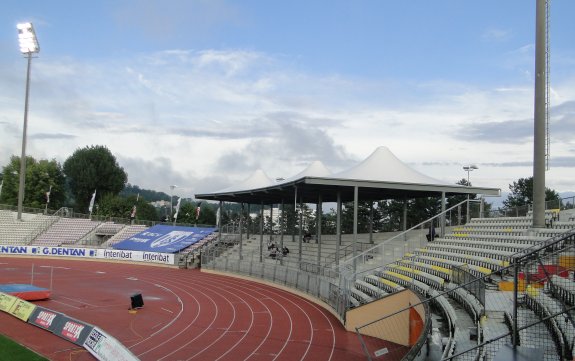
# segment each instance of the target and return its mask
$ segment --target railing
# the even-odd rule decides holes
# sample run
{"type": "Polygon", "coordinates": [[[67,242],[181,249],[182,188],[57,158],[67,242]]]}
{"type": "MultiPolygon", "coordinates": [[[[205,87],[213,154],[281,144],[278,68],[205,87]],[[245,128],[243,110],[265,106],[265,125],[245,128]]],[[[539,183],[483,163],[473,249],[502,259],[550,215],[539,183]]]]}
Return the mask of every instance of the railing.
{"type": "Polygon", "coordinates": [[[215,242],[203,250],[201,257],[202,268],[244,275],[267,280],[299,290],[319,299],[327,303],[336,310],[340,309],[345,310],[345,302],[338,290],[338,275],[333,269],[303,262],[301,263],[280,264],[279,260],[273,260],[267,259],[263,262],[259,262],[259,253],[254,252],[243,255],[241,260],[228,257],[220,257],[223,253],[228,251],[228,247],[223,245],[219,242],[215,242]]]}
{"type": "MultiPolygon", "coordinates": [[[[336,252],[330,254],[323,259],[325,266],[329,267],[333,265],[339,261],[346,258],[354,253],[354,244],[350,244],[343,247],[339,249],[339,259],[336,252]]],[[[366,243],[362,242],[357,242],[358,251],[363,252],[373,247],[373,244],[366,243]]]]}
{"type": "MultiPolygon", "coordinates": [[[[515,217],[524,216],[528,215],[531,210],[532,212],[532,204],[520,206],[509,208],[500,208],[492,210],[487,213],[483,216],[487,218],[508,217],[515,217]]],[[[555,209],[560,210],[564,210],[575,209],[575,196],[571,197],[566,197],[558,200],[546,201],[545,204],[545,210],[551,210],[555,209]]]]}
{"type": "MultiPolygon", "coordinates": [[[[573,319],[573,311],[575,311],[575,283],[572,276],[575,271],[575,228],[555,237],[528,251],[518,252],[514,257],[511,265],[502,269],[497,272],[514,276],[506,283],[512,287],[509,297],[487,297],[485,310],[493,314],[488,314],[482,325],[484,335],[483,340],[476,345],[467,349],[460,349],[454,354],[442,360],[473,360],[480,354],[485,360],[492,360],[501,350],[506,344],[528,347],[533,355],[542,359],[572,359],[575,352],[574,347],[575,323],[573,319]],[[492,316],[499,313],[503,315],[508,328],[504,331],[492,332],[496,327],[492,316]]],[[[503,296],[504,292],[494,291],[503,296]]],[[[499,284],[500,289],[506,285],[499,284]]],[[[473,286],[472,282],[466,286],[473,286]]]]}
{"type": "MultiPolygon", "coordinates": [[[[442,234],[441,226],[443,217],[450,212],[460,207],[469,201],[466,200],[451,207],[445,211],[406,230],[389,239],[370,248],[358,255],[344,262],[340,263],[339,269],[346,268],[353,274],[359,272],[359,274],[392,263],[405,254],[425,246],[431,236],[432,227],[436,232],[434,237],[442,234]]],[[[469,200],[470,204],[474,204],[478,214],[481,200],[469,200]]],[[[447,231],[444,228],[443,232],[447,231]]]]}

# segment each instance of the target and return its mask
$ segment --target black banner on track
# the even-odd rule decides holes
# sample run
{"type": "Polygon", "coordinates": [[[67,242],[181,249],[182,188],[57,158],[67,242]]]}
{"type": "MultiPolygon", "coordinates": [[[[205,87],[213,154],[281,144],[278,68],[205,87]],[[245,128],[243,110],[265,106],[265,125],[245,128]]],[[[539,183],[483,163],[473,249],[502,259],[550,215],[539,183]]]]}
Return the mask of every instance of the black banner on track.
{"type": "Polygon", "coordinates": [[[58,336],[63,338],[76,344],[82,346],[93,328],[93,326],[77,320],[70,318],[67,316],[62,314],[60,318],[58,318],[56,325],[56,330],[52,332],[58,336]]]}
{"type": "Polygon", "coordinates": [[[67,316],[60,313],[38,306],[37,306],[28,319],[28,323],[30,323],[34,325],[50,331],[54,333],[57,331],[57,327],[60,319],[67,316]]]}

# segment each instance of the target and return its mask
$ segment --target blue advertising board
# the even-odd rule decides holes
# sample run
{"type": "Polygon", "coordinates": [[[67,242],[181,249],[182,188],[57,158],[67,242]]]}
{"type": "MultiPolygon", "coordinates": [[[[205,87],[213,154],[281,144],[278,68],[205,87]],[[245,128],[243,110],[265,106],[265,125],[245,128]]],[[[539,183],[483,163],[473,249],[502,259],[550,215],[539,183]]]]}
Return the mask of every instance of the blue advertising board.
{"type": "Polygon", "coordinates": [[[113,248],[121,250],[130,250],[152,252],[175,253],[183,249],[200,241],[215,231],[215,228],[192,227],[161,225],[156,225],[115,244],[113,248]]]}

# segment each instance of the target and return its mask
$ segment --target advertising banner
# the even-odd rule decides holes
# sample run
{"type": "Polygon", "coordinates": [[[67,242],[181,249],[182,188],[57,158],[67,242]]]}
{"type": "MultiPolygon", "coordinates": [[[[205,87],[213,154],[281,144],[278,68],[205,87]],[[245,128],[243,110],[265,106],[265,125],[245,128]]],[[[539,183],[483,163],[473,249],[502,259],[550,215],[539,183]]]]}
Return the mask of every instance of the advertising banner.
{"type": "Polygon", "coordinates": [[[171,265],[175,265],[175,258],[173,253],[161,253],[157,251],[147,252],[126,250],[106,249],[77,248],[69,247],[50,247],[28,246],[4,246],[0,245],[0,254],[41,256],[53,256],[72,257],[87,258],[104,259],[137,262],[171,265]]]}
{"type": "Polygon", "coordinates": [[[114,338],[95,326],[86,339],[83,346],[94,356],[101,361],[135,361],[139,359],[114,338]]]}
{"type": "Polygon", "coordinates": [[[33,304],[24,300],[18,299],[12,306],[9,312],[11,314],[25,322],[27,322],[30,316],[36,307],[37,306],[33,304]]]}
{"type": "Polygon", "coordinates": [[[56,332],[58,328],[57,326],[59,322],[57,321],[64,316],[60,313],[38,306],[32,311],[32,313],[28,319],[28,323],[32,324],[52,332],[56,332]]]}
{"type": "Polygon", "coordinates": [[[13,305],[18,299],[17,297],[4,293],[0,293],[0,310],[5,312],[9,312],[9,311],[13,305]]]}
{"type": "Polygon", "coordinates": [[[215,228],[191,227],[160,225],[156,225],[125,240],[117,243],[112,247],[119,250],[132,250],[150,252],[175,253],[201,240],[215,231],[215,228]]]}
{"type": "Polygon", "coordinates": [[[62,313],[61,316],[56,319],[55,329],[53,333],[61,337],[78,345],[82,346],[93,328],[93,326],[77,320],[70,318],[62,313]]]}

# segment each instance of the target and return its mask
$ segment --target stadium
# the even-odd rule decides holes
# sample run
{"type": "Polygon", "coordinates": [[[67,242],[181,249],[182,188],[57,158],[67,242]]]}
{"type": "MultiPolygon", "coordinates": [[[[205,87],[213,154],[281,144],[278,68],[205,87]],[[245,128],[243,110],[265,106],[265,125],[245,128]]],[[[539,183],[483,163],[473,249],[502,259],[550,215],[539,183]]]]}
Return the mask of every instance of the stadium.
{"type": "Polygon", "coordinates": [[[316,233],[305,243],[303,226],[298,226],[289,234],[265,231],[262,221],[256,234],[242,217],[234,227],[188,227],[160,224],[153,226],[100,221],[61,210],[51,214],[32,210],[23,214],[23,221],[16,221],[16,212],[8,209],[0,210],[2,283],[9,287],[2,295],[2,332],[54,360],[113,359],[288,359],[339,360],[362,359],[382,360],[499,359],[516,343],[517,350],[548,359],[569,359],[573,353],[574,329],[572,324],[575,217],[573,198],[545,205],[545,227],[534,229],[532,207],[484,212],[484,198],[471,197],[446,209],[446,198],[453,195],[498,194],[498,189],[442,184],[410,168],[381,146],[372,155],[347,171],[329,175],[318,161],[294,176],[277,183],[258,170],[242,183],[213,193],[196,195],[198,199],[243,204],[278,205],[276,212],[294,208],[296,215],[303,203],[335,202],[341,212],[342,205],[395,197],[400,199],[437,196],[444,211],[402,232],[323,234],[321,216],[316,217],[316,233]],[[271,257],[271,244],[291,251],[271,257]],[[83,332],[65,332],[65,323],[73,322],[83,332]],[[389,173],[379,174],[373,169],[393,169],[394,179],[387,178],[389,173]],[[41,322],[47,313],[56,319],[48,326],[41,322]],[[96,336],[104,335],[107,342],[94,346],[96,336]],[[95,246],[102,234],[110,237],[95,246]]]}
{"type": "MultiPolygon", "coordinates": [[[[0,203],[0,334],[44,358],[57,361],[108,360],[441,360],[575,360],[575,197],[545,201],[545,169],[549,154],[547,14],[549,1],[537,0],[537,29],[532,204],[492,210],[487,199],[501,195],[500,188],[472,186],[468,175],[476,166],[464,166],[468,179],[462,184],[449,184],[415,170],[384,146],[379,146],[367,158],[342,171],[330,172],[321,160],[314,161],[295,175],[272,179],[261,169],[253,169],[252,175],[223,189],[193,194],[195,199],[217,208],[216,224],[178,224],[179,200],[173,221],[158,222],[137,220],[135,204],[130,219],[93,216],[95,190],[86,215],[68,207],[49,209],[50,185],[45,209],[23,207],[27,161],[20,162],[20,172],[9,172],[7,177],[19,176],[18,207],[0,203]],[[415,219],[409,212],[420,212],[415,219]]],[[[31,23],[18,25],[22,40],[28,41],[21,52],[28,57],[28,76],[32,54],[39,51],[31,23]]],[[[26,159],[26,130],[29,78],[27,83],[22,159],[26,159]]],[[[0,350],[0,358],[11,359],[12,355],[0,350]]]]}

